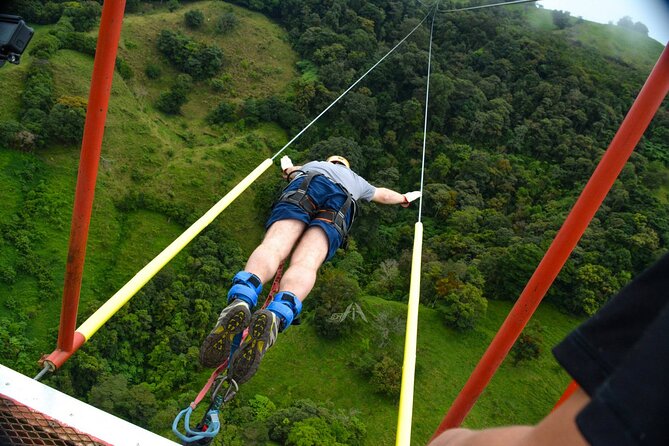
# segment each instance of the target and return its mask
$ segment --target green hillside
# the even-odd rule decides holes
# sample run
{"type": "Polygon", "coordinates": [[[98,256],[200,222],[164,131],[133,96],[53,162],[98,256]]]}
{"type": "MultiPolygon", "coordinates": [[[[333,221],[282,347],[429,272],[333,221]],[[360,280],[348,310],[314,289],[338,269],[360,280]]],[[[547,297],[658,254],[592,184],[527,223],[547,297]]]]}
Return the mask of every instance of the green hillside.
{"type": "MultiPolygon", "coordinates": [[[[607,146],[663,47],[636,31],[571,18],[564,27],[557,26],[550,12],[533,6],[516,6],[473,13],[444,15],[435,23],[423,218],[425,229],[412,445],[425,444],[468,377],[526,283],[607,146]]],[[[335,9],[320,3],[236,1],[165,2],[128,0],[104,137],[79,310],[80,323],[262,161],[272,155],[423,18],[425,11],[418,1],[344,2],[335,9]],[[186,63],[160,46],[166,31],[185,42],[186,63]],[[184,95],[177,111],[165,112],[160,103],[169,94],[184,95]],[[222,62],[212,75],[202,73],[220,50],[222,62]],[[204,20],[196,27],[187,20],[200,12],[204,20]],[[209,57],[198,59],[202,47],[209,57]]],[[[345,444],[388,445],[394,442],[397,419],[397,386],[402,357],[415,208],[403,209],[363,204],[349,248],[324,270],[305,307],[304,323],[283,333],[258,372],[223,415],[226,426],[214,445],[295,444],[313,428],[324,439],[341,423],[350,434],[360,422],[366,435],[339,441],[345,444]],[[283,408],[293,412],[303,399],[311,399],[321,415],[294,421],[291,440],[275,438],[283,408]],[[339,312],[358,302],[367,319],[332,327],[319,307],[339,312]]],[[[37,31],[21,65],[0,67],[0,90],[7,92],[0,105],[0,351],[1,362],[31,377],[37,372],[37,359],[55,347],[80,144],[78,139],[93,66],[91,50],[97,32],[95,4],[75,2],[42,8],[44,1],[9,2],[37,31]]],[[[278,169],[271,168],[94,336],[59,372],[45,380],[48,384],[167,437],[173,416],[191,401],[210,373],[197,364],[198,347],[224,305],[229,281],[262,237],[265,215],[281,183],[278,169]]],[[[549,411],[570,380],[549,353],[552,346],[669,247],[669,145],[669,108],[665,102],[595,219],[539,309],[530,330],[539,357],[505,362],[463,425],[476,428],[538,421],[549,411]]],[[[402,191],[415,190],[419,185],[428,30],[422,29],[316,124],[288,152],[296,163],[341,152],[369,182],[402,191]]]]}

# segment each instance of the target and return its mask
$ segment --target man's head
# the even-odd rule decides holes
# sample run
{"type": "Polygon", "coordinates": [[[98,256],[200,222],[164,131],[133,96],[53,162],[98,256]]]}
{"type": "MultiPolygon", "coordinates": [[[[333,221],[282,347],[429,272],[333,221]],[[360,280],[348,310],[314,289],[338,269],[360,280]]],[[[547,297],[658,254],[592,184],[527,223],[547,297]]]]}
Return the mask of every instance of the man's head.
{"type": "Polygon", "coordinates": [[[345,158],[341,156],[335,155],[333,155],[327,158],[327,162],[344,165],[346,167],[350,169],[350,165],[349,161],[345,158]]]}

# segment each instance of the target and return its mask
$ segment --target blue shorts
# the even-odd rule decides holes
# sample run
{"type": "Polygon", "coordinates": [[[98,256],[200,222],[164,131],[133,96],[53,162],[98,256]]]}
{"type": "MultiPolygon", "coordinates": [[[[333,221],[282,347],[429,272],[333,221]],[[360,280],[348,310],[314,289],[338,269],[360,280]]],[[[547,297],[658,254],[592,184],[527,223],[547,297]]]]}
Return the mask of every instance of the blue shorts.
{"type": "MultiPolygon", "coordinates": [[[[344,241],[342,236],[332,222],[312,218],[306,211],[296,204],[285,202],[278,202],[274,206],[265,226],[266,230],[274,223],[279,220],[294,219],[306,223],[309,227],[316,226],[322,228],[326,233],[329,243],[328,254],[325,261],[330,260],[344,241]]],[[[338,211],[343,205],[348,197],[342,188],[323,175],[318,175],[311,180],[307,193],[317,209],[338,211]]],[[[285,192],[297,189],[306,176],[295,178],[283,191],[285,192]]],[[[346,217],[347,225],[350,227],[352,217],[353,205],[348,211],[346,217]]]]}

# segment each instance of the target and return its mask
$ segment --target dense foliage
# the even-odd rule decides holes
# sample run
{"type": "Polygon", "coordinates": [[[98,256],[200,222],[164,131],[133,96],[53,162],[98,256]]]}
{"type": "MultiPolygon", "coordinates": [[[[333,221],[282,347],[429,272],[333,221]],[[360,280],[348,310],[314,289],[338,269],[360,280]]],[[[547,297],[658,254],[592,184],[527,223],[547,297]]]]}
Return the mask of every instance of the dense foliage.
{"type": "Polygon", "coordinates": [[[162,30],[158,37],[157,44],[160,51],[180,70],[190,75],[195,79],[205,79],[214,76],[219,70],[223,63],[223,54],[220,48],[195,41],[183,34],[166,30],[162,30]]]}
{"type": "MultiPolygon", "coordinates": [[[[421,303],[436,310],[445,324],[457,330],[472,330],[485,314],[489,299],[516,300],[606,148],[647,75],[647,70],[563,35],[575,22],[566,12],[553,12],[550,32],[527,26],[535,5],[441,16],[435,21],[423,209],[424,237],[421,303]]],[[[128,83],[143,75],[163,88],[146,107],[178,116],[195,88],[211,87],[219,96],[202,115],[216,138],[225,140],[227,127],[246,129],[273,121],[293,136],[419,22],[427,12],[418,1],[298,0],[238,0],[233,3],[264,13],[284,26],[299,57],[299,77],[286,93],[229,100],[230,78],[221,48],[200,40],[208,18],[196,9],[175,15],[192,30],[157,30],[151,43],[164,56],[137,66],[119,57],[116,69],[128,83]]],[[[246,260],[233,235],[214,229],[198,237],[187,251],[185,267],[162,271],[133,299],[132,312],[126,307],[53,379],[60,388],[140,425],[162,432],[176,412],[192,399],[192,374],[198,372],[197,349],[225,302],[229,279],[246,260]]],[[[340,153],[371,183],[403,191],[415,190],[419,185],[427,59],[428,29],[421,25],[414,35],[295,143],[291,156],[296,163],[340,153]]],[[[572,314],[591,315],[616,291],[668,247],[669,215],[665,197],[669,186],[669,112],[665,105],[659,112],[550,292],[548,297],[572,314]]],[[[324,338],[347,341],[362,324],[356,319],[364,294],[401,302],[407,298],[415,209],[362,204],[350,247],[323,270],[310,299],[305,302],[304,321],[324,338]]],[[[45,152],[51,143],[74,147],[80,142],[86,101],[80,97],[64,95],[55,88],[53,57],[65,48],[94,56],[96,39],[83,32],[94,28],[101,8],[98,2],[16,0],[6,3],[32,23],[55,24],[31,46],[16,117],[0,121],[0,137],[10,149],[45,152]]],[[[266,397],[257,396],[230,409],[222,437],[227,444],[261,444],[270,440],[286,444],[362,444],[366,429],[356,416],[302,400],[279,407],[266,397]]],[[[36,162],[16,166],[23,206],[2,223],[2,242],[16,252],[16,259],[0,258],[0,284],[10,286],[23,274],[35,279],[40,296],[51,302],[59,296],[51,269],[37,253],[44,236],[34,225],[38,217],[53,222],[66,208],[61,198],[50,196],[36,162]]],[[[398,395],[401,352],[392,350],[391,337],[402,332],[402,321],[380,313],[367,321],[364,341],[349,358],[351,369],[368,379],[373,389],[393,401],[398,395]]],[[[4,306],[19,317],[0,318],[0,353],[20,369],[29,369],[32,342],[26,334],[39,308],[12,297],[4,306]]],[[[156,211],[185,227],[197,217],[190,208],[134,190],[113,203],[121,214],[141,209],[156,211]]],[[[522,334],[511,355],[517,365],[541,354],[541,327],[533,326],[522,334]]],[[[280,186],[278,182],[258,184],[255,198],[246,202],[259,214],[267,211],[280,186]]],[[[218,37],[245,32],[234,12],[226,12],[211,23],[218,37]]],[[[148,164],[161,164],[139,140],[137,148],[148,164]]],[[[620,26],[645,35],[644,25],[621,19],[620,26]]],[[[128,12],[140,10],[152,2],[129,0],[128,12]]],[[[177,10],[181,3],[154,1],[154,7],[177,10]]],[[[134,165],[133,182],[147,175],[134,165]]],[[[242,155],[258,155],[252,145],[242,155]]],[[[188,146],[188,131],[180,135],[188,146]]]]}
{"type": "MultiPolygon", "coordinates": [[[[516,299],[614,134],[648,72],[526,26],[527,13],[537,7],[485,9],[476,14],[442,15],[435,24],[427,148],[427,164],[424,218],[426,231],[423,302],[445,307],[446,320],[454,323],[455,313],[476,315],[485,310],[484,302],[464,312],[462,295],[470,302],[483,298],[516,299]]],[[[613,292],[650,263],[669,242],[669,213],[654,191],[667,185],[666,138],[669,113],[662,108],[548,296],[576,313],[592,314],[613,292]]],[[[427,32],[421,28],[387,63],[379,66],[361,86],[348,94],[337,112],[331,113],[302,143],[307,158],[337,152],[354,158],[353,167],[374,183],[403,190],[415,189],[418,179],[427,50],[427,32]],[[327,144],[335,138],[347,138],[355,144],[327,144]],[[327,150],[318,150],[317,141],[326,141],[327,150]]],[[[417,23],[418,9],[409,3],[337,1],[329,4],[287,1],[267,3],[240,0],[236,3],[261,11],[281,21],[288,28],[296,49],[316,74],[296,84],[289,102],[303,117],[314,116],[332,98],[366,70],[373,61],[417,23]]],[[[409,213],[370,205],[363,212],[353,236],[367,242],[359,247],[367,265],[369,293],[388,289],[382,282],[405,281],[409,264],[401,253],[410,249],[409,213]],[[388,267],[398,261],[396,271],[388,267]]],[[[557,28],[572,26],[568,13],[556,13],[553,18],[557,28]]],[[[272,119],[294,131],[295,127],[271,113],[272,119]]],[[[464,319],[455,325],[470,326],[464,319]]]]}

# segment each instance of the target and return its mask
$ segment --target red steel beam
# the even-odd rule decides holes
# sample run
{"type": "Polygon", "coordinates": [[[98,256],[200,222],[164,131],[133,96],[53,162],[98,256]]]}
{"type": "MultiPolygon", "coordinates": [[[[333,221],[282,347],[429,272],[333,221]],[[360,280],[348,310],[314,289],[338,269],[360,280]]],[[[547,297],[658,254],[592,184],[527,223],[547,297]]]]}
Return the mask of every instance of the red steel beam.
{"type": "Polygon", "coordinates": [[[580,387],[576,381],[572,380],[563,394],[559,399],[553,408],[551,412],[554,411],[558,408],[576,392],[580,387]]]}
{"type": "Polygon", "coordinates": [[[447,429],[458,427],[469,412],[500,365],[543,298],[545,294],[578,242],[627,161],[669,90],[669,45],[667,45],[604,155],[548,250],[498,332],[434,434],[433,439],[447,429]]]}
{"type": "Polygon", "coordinates": [[[57,350],[45,359],[58,358],[59,352],[69,352],[73,351],[77,315],[88,234],[96,183],[100,155],[112,83],[126,0],[107,0],[103,5],[89,96],[74,203],[62,304],[57,350]]]}

